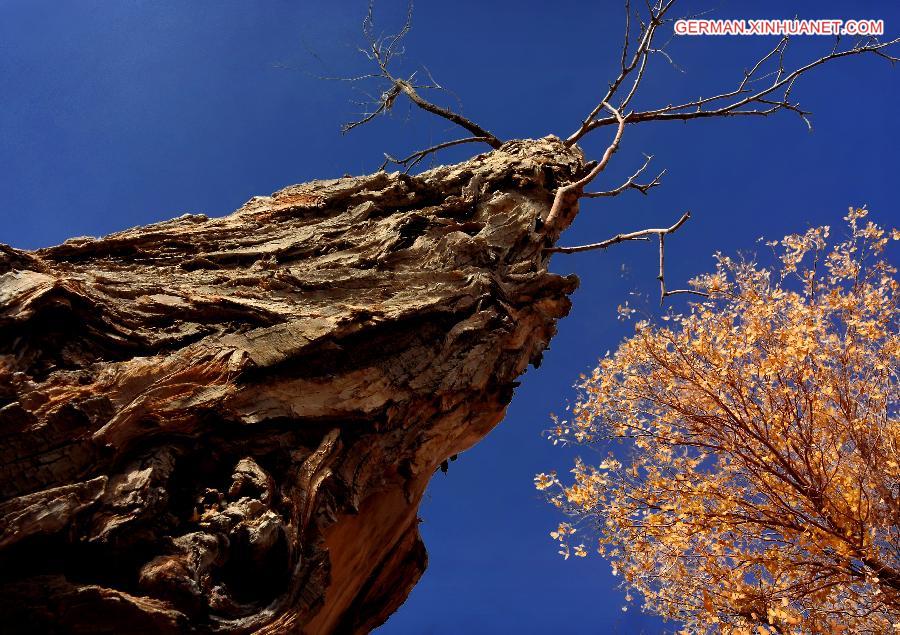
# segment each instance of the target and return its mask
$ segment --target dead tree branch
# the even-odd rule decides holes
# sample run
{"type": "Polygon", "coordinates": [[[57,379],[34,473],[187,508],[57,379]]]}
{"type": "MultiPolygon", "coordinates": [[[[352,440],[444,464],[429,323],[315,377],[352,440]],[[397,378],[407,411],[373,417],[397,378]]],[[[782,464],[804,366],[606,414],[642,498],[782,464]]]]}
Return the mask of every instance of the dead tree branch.
{"type": "Polygon", "coordinates": [[[611,158],[618,148],[623,134],[626,122],[618,109],[605,102],[600,105],[612,112],[619,125],[612,141],[605,151],[599,162],[583,177],[577,181],[558,188],[549,214],[546,223],[547,228],[555,230],[564,209],[568,209],[584,195],[584,189],[599,173],[603,171],[611,158]]]}
{"type": "MultiPolygon", "coordinates": [[[[648,121],[685,120],[714,117],[747,116],[766,116],[782,110],[795,112],[811,130],[810,113],[791,99],[791,92],[798,78],[818,66],[839,58],[870,53],[894,63],[899,59],[886,53],[885,49],[900,42],[900,38],[883,43],[871,38],[859,41],[850,48],[841,50],[839,38],[830,53],[789,71],[785,64],[785,53],[789,40],[784,37],[744,73],[736,88],[691,101],[643,111],[627,110],[645,75],[650,57],[657,52],[679,71],[664,45],[654,46],[654,38],[660,26],[668,21],[667,16],[675,0],[657,0],[652,6],[648,3],[649,14],[646,21],[641,21],[636,47],[633,52],[629,50],[632,20],[630,0],[626,0],[625,34],[618,76],[609,84],[605,95],[564,143],[572,147],[592,131],[607,125],[616,125],[616,132],[601,161],[586,175],[577,181],[558,188],[546,225],[548,231],[556,235],[568,224],[579,199],[616,196],[631,188],[644,194],[659,184],[662,173],[648,183],[638,183],[637,179],[649,165],[650,158],[626,181],[614,189],[595,192],[585,192],[585,188],[606,166],[610,158],[618,149],[626,125],[648,121]],[[775,69],[762,75],[762,69],[774,61],[775,69]],[[610,114],[601,117],[604,110],[610,114]]],[[[572,253],[605,248],[621,242],[636,240],[648,240],[650,235],[657,235],[659,244],[659,264],[660,302],[670,295],[683,294],[705,295],[689,289],[667,289],[664,275],[665,237],[678,229],[690,216],[688,212],[671,228],[641,230],[599,242],[572,247],[552,247],[545,250],[550,253],[572,253]]]]}
{"type": "Polygon", "coordinates": [[[372,1],[363,23],[363,34],[367,42],[367,48],[360,51],[378,67],[376,72],[347,79],[347,81],[378,80],[382,86],[380,96],[371,104],[371,108],[358,119],[343,126],[341,131],[346,133],[373,120],[378,116],[390,112],[399,96],[404,95],[419,108],[447,120],[471,133],[472,137],[439,144],[413,154],[405,160],[397,161],[388,155],[382,170],[389,162],[404,165],[409,169],[427,155],[448,147],[465,143],[482,142],[497,150],[503,142],[493,134],[470,119],[448,108],[439,105],[423,97],[420,90],[446,90],[431,78],[431,72],[424,70],[432,83],[416,84],[415,72],[405,78],[397,76],[390,69],[391,61],[404,52],[400,44],[411,28],[413,3],[409,2],[406,20],[400,31],[393,35],[378,37],[374,31],[374,1],[372,1]]]}
{"type": "Polygon", "coordinates": [[[610,103],[622,85],[633,71],[637,71],[628,93],[619,106],[619,110],[624,109],[628,104],[636,92],[643,78],[652,49],[651,45],[657,28],[664,23],[664,17],[675,1],[661,2],[650,8],[650,14],[647,24],[642,24],[637,47],[628,62],[629,37],[631,28],[630,0],[626,0],[626,27],[619,74],[609,85],[606,94],[582,122],[578,130],[567,138],[565,143],[571,146],[591,130],[596,128],[596,118],[604,109],[605,105],[610,103]]]}
{"type": "Polygon", "coordinates": [[[685,289],[667,290],[665,280],[664,268],[665,256],[665,237],[675,231],[690,218],[690,212],[686,212],[674,225],[663,231],[657,232],[659,248],[659,263],[658,280],[660,284],[660,302],[661,306],[666,297],[678,294],[691,294],[703,297],[708,297],[708,293],[689,289],[685,289]]]}
{"type": "Polygon", "coordinates": [[[668,228],[650,228],[622,234],[618,234],[606,240],[594,243],[576,246],[565,246],[545,248],[546,253],[563,253],[567,254],[595,250],[604,249],[623,242],[636,241],[648,241],[652,235],[658,236],[659,248],[659,269],[658,278],[660,285],[660,303],[668,296],[679,294],[691,294],[708,297],[707,293],[686,289],[667,290],[665,282],[664,266],[665,258],[665,237],[675,232],[690,219],[692,213],[688,211],[683,214],[678,221],[668,228]]]}
{"type": "Polygon", "coordinates": [[[634,189],[645,195],[652,188],[660,185],[662,176],[667,172],[663,170],[649,182],[645,183],[637,183],[636,180],[644,171],[648,166],[653,157],[647,154],[644,164],[622,184],[613,190],[583,193],[582,197],[587,198],[612,197],[616,196],[629,189],[634,189]]]}
{"type": "Polygon", "coordinates": [[[616,244],[629,241],[648,240],[651,235],[663,235],[673,233],[683,225],[692,216],[689,211],[684,213],[680,219],[673,225],[667,228],[650,228],[622,234],[618,234],[609,239],[595,243],[576,246],[559,246],[546,248],[544,251],[550,253],[573,253],[601,249],[605,249],[616,244]]]}
{"type": "MultiPolygon", "coordinates": [[[[838,50],[838,41],[831,52],[791,71],[786,70],[784,58],[790,38],[784,36],[773,49],[759,59],[750,70],[746,71],[735,89],[680,104],[671,104],[655,109],[626,113],[626,123],[673,120],[682,121],[701,118],[743,116],[766,116],[782,110],[793,111],[811,128],[808,117],[811,113],[790,100],[791,92],[797,79],[814,68],[834,60],[855,55],[872,54],[894,63],[900,59],[885,53],[886,49],[900,42],[900,37],[884,43],[871,38],[859,42],[847,49],[838,50]],[[756,76],[761,68],[771,59],[777,59],[776,70],[761,76],[756,76]],[[772,82],[759,89],[752,88],[751,84],[772,77],[772,82]]],[[[660,51],[650,47],[655,25],[670,7],[670,2],[651,11],[651,19],[631,62],[623,68],[618,78],[611,85],[603,101],[611,100],[626,77],[637,67],[638,71],[631,90],[622,102],[627,105],[641,81],[647,60],[652,53],[660,51]]],[[[591,131],[601,127],[618,123],[618,119],[611,116],[596,118],[603,108],[595,108],[576,131],[565,140],[568,145],[574,144],[591,131]]]]}
{"type": "Polygon", "coordinates": [[[384,170],[390,164],[394,164],[404,166],[406,173],[410,170],[417,164],[426,157],[431,154],[446,148],[469,143],[488,143],[487,137],[469,137],[440,143],[425,149],[417,151],[404,158],[400,159],[395,158],[385,152],[385,160],[379,169],[384,170]]]}

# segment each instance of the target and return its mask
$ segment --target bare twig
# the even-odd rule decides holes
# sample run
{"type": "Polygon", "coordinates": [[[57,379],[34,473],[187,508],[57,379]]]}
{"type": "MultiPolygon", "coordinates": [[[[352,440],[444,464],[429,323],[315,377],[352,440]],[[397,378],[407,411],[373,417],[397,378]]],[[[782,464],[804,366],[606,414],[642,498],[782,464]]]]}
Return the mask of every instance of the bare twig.
{"type": "Polygon", "coordinates": [[[608,239],[599,242],[575,246],[558,246],[546,248],[544,251],[548,253],[563,253],[568,254],[607,248],[620,243],[630,241],[647,241],[651,240],[646,236],[646,230],[639,231],[626,234],[618,234],[608,239]]]}
{"type": "Polygon", "coordinates": [[[703,297],[709,297],[708,293],[694,290],[686,289],[667,290],[665,282],[664,266],[665,258],[665,239],[666,235],[673,233],[690,218],[690,212],[686,212],[674,225],[663,231],[657,233],[658,237],[659,251],[659,263],[658,280],[660,284],[660,304],[662,304],[666,297],[678,294],[691,294],[703,297]]]}
{"type": "MultiPolygon", "coordinates": [[[[402,54],[401,42],[411,29],[413,3],[409,3],[405,23],[398,33],[384,37],[376,37],[374,33],[374,4],[370,2],[368,12],[363,22],[363,33],[368,43],[368,49],[362,49],[363,54],[377,66],[377,72],[353,78],[347,81],[370,79],[381,79],[383,87],[380,97],[372,104],[372,108],[359,119],[343,126],[342,131],[345,133],[369,122],[378,116],[389,112],[400,95],[404,95],[419,108],[445,119],[465,129],[480,140],[496,149],[502,145],[502,141],[494,135],[473,121],[456,112],[434,103],[423,97],[419,91],[424,88],[444,90],[432,77],[429,85],[417,85],[414,80],[415,73],[404,79],[393,74],[389,67],[393,58],[402,54]]],[[[430,73],[426,68],[426,74],[431,77],[430,73]]]]}
{"type": "MultiPolygon", "coordinates": [[[[641,22],[639,37],[633,52],[628,51],[631,26],[630,0],[626,0],[626,28],[619,73],[600,102],[563,143],[571,147],[593,130],[608,125],[616,125],[615,136],[599,163],[584,177],[557,190],[546,224],[547,231],[556,236],[567,223],[562,217],[577,204],[579,198],[614,197],[631,188],[645,194],[660,183],[661,174],[648,183],[638,183],[637,179],[649,164],[650,158],[626,181],[614,189],[595,192],[585,192],[583,188],[605,168],[612,154],[618,149],[625,125],[647,121],[684,120],[713,117],[748,116],[765,116],[783,110],[796,113],[811,130],[810,113],[791,99],[791,92],[798,78],[818,66],[839,58],[868,53],[887,59],[893,63],[899,59],[885,53],[885,49],[900,42],[900,38],[883,43],[871,38],[859,41],[848,49],[840,50],[840,39],[836,40],[830,53],[791,71],[786,70],[785,55],[789,39],[784,37],[746,71],[735,89],[683,103],[642,111],[627,110],[643,79],[651,55],[657,52],[678,68],[665,50],[666,46],[653,46],[653,40],[659,26],[664,23],[674,0],[656,0],[653,5],[647,0],[649,16],[646,23],[641,22]],[[773,61],[776,69],[762,75],[761,69],[773,61]],[[631,84],[623,98],[616,96],[627,84],[631,84]],[[605,109],[610,115],[600,116],[605,109]]],[[[702,292],[686,289],[667,290],[664,277],[665,237],[678,229],[690,216],[686,213],[674,226],[663,229],[651,229],[619,235],[605,241],[572,247],[550,247],[546,251],[552,253],[570,253],[605,248],[621,242],[636,240],[648,240],[650,235],[657,235],[659,243],[659,265],[660,301],[671,295],[687,293],[703,296],[702,292]]]]}
{"type": "MultiPolygon", "coordinates": [[[[884,49],[900,43],[900,38],[881,43],[871,39],[859,42],[849,49],[838,50],[838,41],[830,53],[789,72],[784,67],[784,54],[789,40],[786,36],[770,51],[756,62],[750,70],[745,72],[737,88],[711,96],[675,105],[671,104],[657,109],[628,113],[625,117],[626,123],[635,123],[648,121],[685,120],[701,118],[741,116],[766,116],[782,110],[794,111],[811,128],[808,117],[811,113],[790,100],[790,93],[796,80],[805,73],[823,64],[840,58],[869,53],[896,63],[900,59],[886,53],[884,49]],[[763,77],[773,77],[772,82],[755,91],[748,86],[759,77],[754,77],[760,68],[774,56],[778,59],[776,71],[763,77]]],[[[597,119],[600,109],[596,109],[565,142],[572,145],[589,132],[600,127],[619,123],[617,118],[610,116],[597,119]]],[[[606,98],[611,98],[618,86],[614,82],[606,98]]],[[[651,53],[648,43],[643,50],[644,59],[651,53]]],[[[641,51],[640,46],[636,55],[641,51]]]]}
{"type": "Polygon", "coordinates": [[[421,97],[415,90],[415,89],[408,81],[400,79],[393,79],[395,86],[398,86],[407,97],[420,108],[446,119],[464,128],[476,136],[485,138],[485,143],[496,149],[500,147],[503,143],[498,138],[491,133],[474,122],[459,114],[432,103],[421,97]]]}
{"type": "Polygon", "coordinates": [[[585,251],[601,249],[605,249],[611,246],[622,242],[638,240],[649,240],[649,236],[656,235],[662,235],[672,233],[682,226],[691,216],[690,212],[685,212],[679,220],[673,226],[666,228],[649,228],[623,234],[619,234],[609,239],[600,242],[583,245],[567,247],[560,246],[554,247],[548,247],[544,251],[548,253],[575,253],[585,251]]]}
{"type": "Polygon", "coordinates": [[[548,253],[574,253],[593,250],[604,249],[623,242],[634,241],[645,241],[650,240],[650,236],[657,235],[659,243],[659,270],[658,279],[660,283],[660,303],[668,296],[679,294],[691,294],[708,297],[707,293],[686,289],[667,290],[665,283],[664,269],[665,249],[665,236],[675,232],[691,218],[690,212],[685,212],[679,220],[671,226],[666,228],[650,228],[622,234],[618,234],[609,239],[595,243],[583,245],[566,247],[549,247],[544,250],[548,253]]]}
{"type": "Polygon", "coordinates": [[[622,184],[613,190],[593,192],[584,192],[581,197],[586,198],[612,197],[620,194],[628,189],[634,189],[645,195],[652,188],[660,185],[661,177],[666,173],[666,169],[661,172],[649,182],[645,183],[637,183],[636,180],[644,171],[647,167],[652,159],[652,155],[647,155],[644,164],[622,184]]]}
{"type": "Polygon", "coordinates": [[[624,109],[634,95],[643,77],[651,50],[652,41],[657,28],[664,23],[664,17],[673,4],[675,0],[660,1],[654,6],[650,7],[650,15],[647,23],[642,25],[638,44],[630,60],[626,64],[630,25],[630,3],[626,2],[626,32],[620,72],[616,79],[609,85],[606,95],[582,122],[578,130],[566,139],[566,145],[572,145],[594,128],[595,119],[612,100],[618,90],[632,72],[637,68],[637,73],[628,94],[619,106],[619,110],[624,109]]]}
{"type": "Polygon", "coordinates": [[[397,159],[385,153],[385,160],[378,170],[383,170],[391,163],[398,165],[404,166],[407,172],[422,160],[429,155],[444,149],[458,145],[470,143],[489,143],[489,139],[485,137],[469,137],[440,143],[425,149],[417,151],[402,159],[397,159]]]}

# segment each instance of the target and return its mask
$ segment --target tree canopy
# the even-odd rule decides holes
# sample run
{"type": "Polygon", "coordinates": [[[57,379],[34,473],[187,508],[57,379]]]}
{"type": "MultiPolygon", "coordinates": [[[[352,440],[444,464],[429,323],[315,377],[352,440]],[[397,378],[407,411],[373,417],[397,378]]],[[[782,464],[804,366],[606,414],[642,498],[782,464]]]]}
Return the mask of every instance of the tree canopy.
{"type": "Polygon", "coordinates": [[[829,248],[830,227],[819,227],[769,243],[778,256],[774,268],[718,254],[715,272],[692,280],[694,288],[710,295],[682,314],[668,313],[660,324],[638,320],[634,333],[580,382],[578,399],[566,420],[557,420],[549,434],[553,442],[607,446],[613,439],[623,443],[596,465],[577,459],[570,478],[541,473],[534,481],[569,518],[551,533],[564,556],[586,556],[592,538],[620,576],[630,601],[633,592],[643,597],[645,610],[682,622],[687,633],[886,633],[900,628],[900,426],[898,422],[898,283],[883,250],[899,234],[867,221],[865,209],[850,209],[847,238],[829,248]]]}

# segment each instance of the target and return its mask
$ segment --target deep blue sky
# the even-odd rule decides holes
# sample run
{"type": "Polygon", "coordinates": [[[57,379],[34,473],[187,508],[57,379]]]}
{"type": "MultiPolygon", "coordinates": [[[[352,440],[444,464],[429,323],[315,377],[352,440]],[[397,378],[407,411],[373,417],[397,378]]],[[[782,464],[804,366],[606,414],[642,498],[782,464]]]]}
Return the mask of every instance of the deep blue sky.
{"type": "MultiPolygon", "coordinates": [[[[77,235],[97,235],[186,213],[226,214],[252,196],[306,180],[373,171],[383,151],[400,153],[455,135],[445,124],[399,105],[396,115],[342,137],[338,126],[354,115],[352,85],[316,80],[314,75],[359,73],[368,69],[356,51],[365,3],[291,0],[172,0],[112,2],[95,0],[0,0],[0,241],[25,249],[49,245],[77,235]]],[[[562,562],[547,534],[559,519],[536,495],[530,481],[537,471],[569,469],[572,454],[552,448],[541,436],[549,412],[563,409],[575,378],[624,335],[629,327],[616,322],[615,307],[633,291],[655,295],[653,247],[636,243],[607,252],[555,257],[555,270],[580,274],[582,284],[541,369],[528,371],[505,420],[487,439],[434,479],[420,513],[431,566],[406,603],[379,633],[659,633],[665,628],[633,607],[622,613],[622,595],[601,558],[562,562]]],[[[668,168],[663,187],[642,198],[638,193],[586,204],[565,242],[600,240],[622,230],[673,222],[686,208],[696,217],[669,241],[668,278],[673,285],[710,267],[712,251],[754,250],[757,236],[777,237],[816,224],[839,225],[848,205],[868,204],[877,222],[897,225],[900,69],[871,57],[842,61],[813,73],[798,85],[794,95],[815,112],[812,135],[796,117],[652,124],[628,129],[605,183],[613,187],[650,152],[658,169],[668,168]]],[[[620,1],[420,1],[407,45],[409,61],[421,63],[462,99],[466,113],[505,139],[569,133],[616,72],[623,11],[620,1]]],[[[674,40],[670,50],[684,74],[655,59],[637,105],[659,105],[731,87],[744,67],[775,42],[770,38],[694,38],[674,40]]],[[[890,37],[900,34],[900,10],[895,2],[695,2],[681,11],[715,8],[714,17],[881,17],[890,37]]],[[[789,59],[804,60],[831,46],[826,37],[796,40],[789,59]]],[[[397,24],[405,7],[399,0],[380,0],[382,25],[397,24]]],[[[589,152],[601,152],[607,139],[599,133],[584,144],[589,152]]],[[[448,161],[466,154],[461,150],[441,156],[448,161]]]]}

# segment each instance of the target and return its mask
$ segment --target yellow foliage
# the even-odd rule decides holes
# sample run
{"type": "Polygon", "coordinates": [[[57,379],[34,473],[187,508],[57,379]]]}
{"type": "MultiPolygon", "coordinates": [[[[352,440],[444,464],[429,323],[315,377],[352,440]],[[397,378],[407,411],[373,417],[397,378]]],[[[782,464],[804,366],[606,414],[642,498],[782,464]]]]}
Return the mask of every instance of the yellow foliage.
{"type": "MultiPolygon", "coordinates": [[[[864,221],[866,210],[850,210],[848,239],[828,249],[829,227],[816,228],[772,244],[781,259],[777,271],[718,255],[716,271],[692,282],[711,297],[658,326],[645,321],[580,384],[580,396],[569,421],[550,433],[555,443],[598,443],[602,440],[625,440],[627,451],[593,466],[577,460],[570,483],[553,474],[539,474],[535,482],[567,516],[598,529],[598,551],[609,559],[628,590],[641,593],[646,610],[683,623],[687,633],[889,633],[900,620],[900,445],[898,370],[900,347],[897,273],[882,256],[887,242],[900,236],[864,221]]],[[[565,522],[552,534],[567,557],[573,525],[565,522]]],[[[575,555],[587,554],[580,544],[575,555]]]]}

